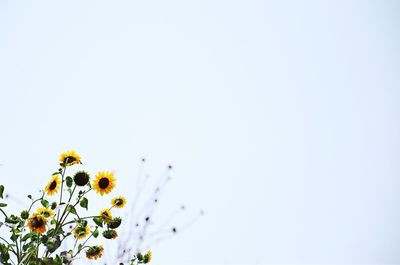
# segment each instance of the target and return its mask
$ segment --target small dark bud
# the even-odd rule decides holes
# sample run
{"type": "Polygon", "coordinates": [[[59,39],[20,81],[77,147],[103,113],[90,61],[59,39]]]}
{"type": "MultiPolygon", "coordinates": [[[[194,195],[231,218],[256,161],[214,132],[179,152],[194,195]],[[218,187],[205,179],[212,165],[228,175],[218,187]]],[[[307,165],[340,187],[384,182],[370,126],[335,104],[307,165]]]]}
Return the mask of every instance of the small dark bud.
{"type": "Polygon", "coordinates": [[[57,207],[57,203],[56,202],[52,202],[51,207],[52,211],[53,210],[57,207]]]}

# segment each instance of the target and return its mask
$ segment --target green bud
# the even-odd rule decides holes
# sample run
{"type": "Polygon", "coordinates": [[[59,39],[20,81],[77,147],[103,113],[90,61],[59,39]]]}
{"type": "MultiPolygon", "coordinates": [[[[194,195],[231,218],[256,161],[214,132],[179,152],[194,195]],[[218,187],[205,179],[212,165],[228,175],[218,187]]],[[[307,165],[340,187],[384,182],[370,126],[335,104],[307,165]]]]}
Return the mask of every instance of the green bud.
{"type": "Polygon", "coordinates": [[[22,219],[26,220],[26,218],[27,220],[29,216],[29,212],[27,210],[23,210],[25,211],[22,211],[20,215],[22,219]]]}

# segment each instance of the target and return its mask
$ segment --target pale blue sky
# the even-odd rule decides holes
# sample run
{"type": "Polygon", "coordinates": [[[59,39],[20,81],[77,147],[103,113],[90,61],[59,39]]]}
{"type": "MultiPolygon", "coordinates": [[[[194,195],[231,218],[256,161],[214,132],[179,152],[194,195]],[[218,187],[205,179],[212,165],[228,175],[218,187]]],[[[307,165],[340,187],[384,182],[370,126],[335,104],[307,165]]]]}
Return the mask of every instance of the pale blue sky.
{"type": "Polygon", "coordinates": [[[170,1],[1,1],[0,6],[0,163],[0,176],[9,190],[21,196],[47,181],[47,174],[52,171],[59,153],[67,149],[75,149],[82,154],[89,170],[110,169],[115,171],[121,184],[118,191],[128,193],[132,190],[139,157],[146,156],[150,161],[149,170],[156,175],[170,162],[175,165],[173,184],[168,191],[171,208],[183,200],[195,209],[204,208],[207,214],[198,224],[173,239],[154,247],[155,264],[314,263],[400,263],[400,179],[400,19],[400,3],[395,1],[170,1]]]}

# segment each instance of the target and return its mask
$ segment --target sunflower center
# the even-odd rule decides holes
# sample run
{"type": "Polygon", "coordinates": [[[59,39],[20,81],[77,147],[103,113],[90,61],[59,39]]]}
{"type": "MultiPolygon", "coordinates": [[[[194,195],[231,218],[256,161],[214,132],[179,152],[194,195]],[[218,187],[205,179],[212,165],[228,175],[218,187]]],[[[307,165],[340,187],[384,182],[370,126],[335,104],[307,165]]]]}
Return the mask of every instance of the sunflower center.
{"type": "Polygon", "coordinates": [[[56,188],[57,184],[57,183],[54,179],[54,182],[53,180],[49,187],[50,190],[54,190],[56,188]]]}
{"type": "Polygon", "coordinates": [[[69,156],[64,159],[64,163],[71,163],[76,161],[75,157],[71,156],[69,156]]]}
{"type": "Polygon", "coordinates": [[[40,218],[35,217],[32,221],[32,226],[37,228],[43,226],[44,223],[42,219],[40,218]]]}
{"type": "Polygon", "coordinates": [[[99,187],[102,189],[106,189],[109,185],[109,179],[107,178],[101,178],[98,183],[99,187]]]}
{"type": "Polygon", "coordinates": [[[76,185],[81,186],[83,186],[87,184],[89,180],[89,177],[87,173],[83,172],[79,172],[74,176],[74,180],[76,184],[76,185]]]}
{"type": "Polygon", "coordinates": [[[109,214],[107,212],[103,212],[102,214],[103,218],[107,219],[108,217],[109,219],[109,214]]]}

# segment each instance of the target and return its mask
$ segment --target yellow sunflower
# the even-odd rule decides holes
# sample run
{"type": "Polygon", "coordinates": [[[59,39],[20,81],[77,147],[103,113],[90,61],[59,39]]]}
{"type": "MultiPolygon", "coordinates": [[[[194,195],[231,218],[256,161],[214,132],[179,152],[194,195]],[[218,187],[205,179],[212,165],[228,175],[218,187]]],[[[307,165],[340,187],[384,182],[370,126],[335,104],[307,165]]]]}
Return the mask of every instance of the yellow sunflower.
{"type": "Polygon", "coordinates": [[[116,180],[113,173],[106,171],[100,171],[96,176],[92,183],[92,188],[98,193],[102,195],[110,193],[115,186],[115,182],[116,180]]]}
{"type": "Polygon", "coordinates": [[[111,204],[116,208],[123,208],[126,204],[126,198],[122,196],[117,196],[119,197],[116,197],[111,200],[111,204]]]}
{"type": "Polygon", "coordinates": [[[42,215],[38,214],[34,214],[29,218],[28,222],[28,226],[30,230],[34,232],[39,234],[43,234],[46,230],[46,218],[42,215]]]}
{"type": "Polygon", "coordinates": [[[152,253],[150,250],[148,251],[147,252],[144,256],[144,263],[149,263],[151,261],[152,257],[152,253]]]}
{"type": "Polygon", "coordinates": [[[93,259],[95,260],[102,257],[103,251],[104,249],[102,245],[97,245],[99,246],[93,246],[89,247],[87,251],[86,252],[86,257],[89,259],[93,259]]]}
{"type": "Polygon", "coordinates": [[[112,219],[112,215],[109,209],[102,209],[104,210],[100,211],[99,215],[101,219],[101,221],[105,223],[109,223],[112,219]]]}
{"type": "Polygon", "coordinates": [[[85,225],[87,226],[82,226],[78,225],[73,231],[74,237],[78,239],[82,239],[87,237],[90,232],[90,230],[89,226],[85,225]]]}
{"type": "Polygon", "coordinates": [[[58,192],[59,189],[61,184],[60,175],[58,174],[54,174],[56,175],[53,175],[51,180],[47,185],[45,188],[45,192],[49,195],[51,196],[58,192]]]}
{"type": "Polygon", "coordinates": [[[49,208],[44,208],[42,207],[37,209],[37,214],[43,215],[46,218],[52,217],[55,214],[53,210],[49,208]]]}
{"type": "Polygon", "coordinates": [[[61,154],[59,160],[62,167],[70,166],[76,164],[81,163],[81,158],[75,151],[71,150],[61,154]]]}

